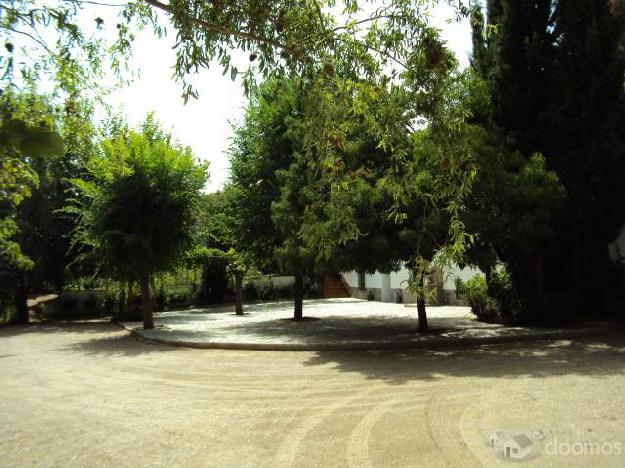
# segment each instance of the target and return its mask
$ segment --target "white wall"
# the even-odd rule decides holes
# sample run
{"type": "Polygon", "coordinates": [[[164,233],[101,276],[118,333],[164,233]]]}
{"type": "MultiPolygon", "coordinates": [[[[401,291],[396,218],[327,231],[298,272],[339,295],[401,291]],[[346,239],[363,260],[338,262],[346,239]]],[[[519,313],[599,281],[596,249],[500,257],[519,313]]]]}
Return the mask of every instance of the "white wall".
{"type": "Polygon", "coordinates": [[[272,275],[268,277],[273,287],[284,287],[291,286],[293,285],[295,280],[294,276],[282,276],[272,275]]]}
{"type": "Polygon", "coordinates": [[[455,290],[456,288],[455,283],[457,278],[459,278],[465,282],[470,279],[477,274],[481,273],[479,269],[475,268],[466,267],[462,269],[456,267],[445,271],[443,278],[443,289],[450,290],[455,290]]]}
{"type": "Polygon", "coordinates": [[[365,274],[365,284],[366,288],[381,288],[382,286],[381,278],[381,274],[377,272],[373,275],[369,274],[365,274]]]}
{"type": "Polygon", "coordinates": [[[399,271],[391,273],[391,289],[404,289],[408,286],[407,282],[410,275],[408,270],[402,265],[399,271]]]}
{"type": "MultiPolygon", "coordinates": [[[[381,288],[381,276],[377,271],[374,275],[368,274],[365,275],[365,288],[381,288]]],[[[349,286],[354,288],[358,288],[358,274],[355,270],[350,272],[342,273],[343,276],[349,286]]]]}
{"type": "Polygon", "coordinates": [[[357,288],[358,286],[358,273],[355,271],[350,271],[352,272],[348,272],[342,273],[342,275],[349,287],[357,288]]]}
{"type": "MultiPolygon", "coordinates": [[[[443,277],[443,289],[455,290],[455,285],[456,277],[466,281],[476,274],[480,273],[479,269],[466,267],[462,269],[456,267],[452,267],[446,271],[443,277]]],[[[397,272],[390,272],[390,289],[406,289],[408,285],[409,271],[403,265],[397,272]]],[[[372,275],[366,273],[365,280],[365,288],[382,288],[382,274],[378,272],[372,275]]],[[[343,276],[350,287],[358,288],[358,273],[354,271],[343,273],[343,276]]]]}

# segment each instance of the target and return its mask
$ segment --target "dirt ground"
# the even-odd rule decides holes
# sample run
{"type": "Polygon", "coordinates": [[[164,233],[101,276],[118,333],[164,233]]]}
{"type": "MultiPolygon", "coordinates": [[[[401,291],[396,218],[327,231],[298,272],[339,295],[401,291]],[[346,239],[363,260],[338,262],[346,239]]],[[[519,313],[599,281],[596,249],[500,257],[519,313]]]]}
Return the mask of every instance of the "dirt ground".
{"type": "Polygon", "coordinates": [[[0,332],[0,466],[302,466],[402,466],[491,466],[511,464],[486,443],[495,431],[511,434],[522,432],[535,436],[525,461],[531,466],[625,466],[625,337],[535,343],[437,351],[331,352],[282,352],[193,350],[141,343],[112,324],[90,323],[58,326],[5,327],[0,332]]]}

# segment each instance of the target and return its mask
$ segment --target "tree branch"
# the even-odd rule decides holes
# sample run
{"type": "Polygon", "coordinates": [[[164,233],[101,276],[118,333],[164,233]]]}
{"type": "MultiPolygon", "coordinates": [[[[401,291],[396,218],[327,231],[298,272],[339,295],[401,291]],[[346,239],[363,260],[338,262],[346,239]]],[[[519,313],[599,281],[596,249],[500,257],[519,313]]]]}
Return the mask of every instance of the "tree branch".
{"type": "MultiPolygon", "coordinates": [[[[228,35],[250,40],[255,42],[264,43],[283,50],[293,55],[295,51],[290,47],[275,40],[258,36],[254,34],[243,31],[234,30],[227,27],[189,16],[188,18],[190,22],[208,31],[216,32],[221,34],[228,35]]],[[[142,0],[146,3],[151,6],[159,9],[169,14],[174,14],[170,6],[157,0],[142,0]]]]}
{"type": "Polygon", "coordinates": [[[0,29],[5,29],[13,32],[19,34],[24,35],[28,37],[32,40],[34,41],[44,48],[49,54],[54,55],[54,53],[49,49],[47,45],[36,37],[24,31],[20,31],[7,26],[0,26],[0,29]]]}
{"type": "Polygon", "coordinates": [[[353,22],[352,25],[348,25],[349,21],[345,24],[340,26],[335,27],[332,31],[335,32],[342,30],[350,29],[349,27],[358,25],[374,21],[380,19],[406,19],[406,17],[401,15],[389,14],[381,14],[377,15],[353,22]]]}
{"type": "Polygon", "coordinates": [[[62,0],[63,2],[77,4],[90,4],[99,6],[116,7],[125,7],[128,5],[124,3],[111,3],[101,2],[93,0],[62,0]]]}

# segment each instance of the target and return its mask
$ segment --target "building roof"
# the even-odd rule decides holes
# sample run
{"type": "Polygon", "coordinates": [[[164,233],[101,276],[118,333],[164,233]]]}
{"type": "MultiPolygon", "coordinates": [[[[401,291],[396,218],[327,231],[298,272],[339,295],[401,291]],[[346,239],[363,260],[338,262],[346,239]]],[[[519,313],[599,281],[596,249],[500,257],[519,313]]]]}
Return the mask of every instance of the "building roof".
{"type": "Polygon", "coordinates": [[[510,443],[512,441],[514,444],[519,446],[519,448],[523,449],[533,445],[533,441],[525,434],[521,433],[510,437],[506,443],[510,443]]]}

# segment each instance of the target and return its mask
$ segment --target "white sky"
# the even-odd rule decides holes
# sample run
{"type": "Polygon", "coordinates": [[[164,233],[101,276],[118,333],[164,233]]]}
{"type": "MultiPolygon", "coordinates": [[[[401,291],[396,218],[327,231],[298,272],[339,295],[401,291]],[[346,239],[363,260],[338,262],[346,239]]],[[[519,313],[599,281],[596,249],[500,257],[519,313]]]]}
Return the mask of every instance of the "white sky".
{"type": "MultiPolygon", "coordinates": [[[[129,86],[114,92],[108,101],[113,107],[122,110],[131,125],[138,125],[149,111],[154,111],[158,120],[183,144],[191,147],[198,158],[210,161],[210,178],[207,190],[212,191],[218,190],[228,178],[228,160],[225,153],[232,133],[230,123],[241,118],[246,103],[240,81],[233,82],[228,75],[223,76],[218,64],[211,69],[202,71],[193,79],[200,94],[200,99],[190,101],[185,105],[181,97],[181,88],[172,78],[172,68],[175,62],[175,53],[172,49],[174,37],[159,39],[147,30],[138,34],[133,50],[132,64],[140,71],[140,76],[129,86]]],[[[432,18],[433,23],[442,30],[442,35],[456,55],[462,67],[467,67],[471,46],[470,28],[468,20],[458,23],[454,21],[446,22],[452,16],[449,7],[437,7],[432,18]]],[[[103,16],[101,10],[88,16],[103,16]]],[[[105,23],[109,28],[114,26],[107,18],[105,23]]]]}

